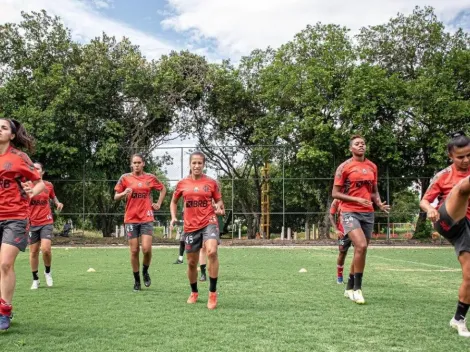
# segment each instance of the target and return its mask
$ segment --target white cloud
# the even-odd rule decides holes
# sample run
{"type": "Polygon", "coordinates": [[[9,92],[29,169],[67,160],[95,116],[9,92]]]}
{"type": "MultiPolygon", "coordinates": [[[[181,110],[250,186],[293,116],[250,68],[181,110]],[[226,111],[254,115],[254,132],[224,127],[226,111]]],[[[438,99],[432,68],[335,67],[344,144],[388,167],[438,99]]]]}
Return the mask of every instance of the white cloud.
{"type": "Polygon", "coordinates": [[[168,16],[162,23],[166,28],[170,28],[180,32],[189,32],[193,38],[208,38],[217,40],[218,54],[232,57],[247,54],[253,49],[271,46],[276,47],[292,39],[295,34],[310,24],[314,24],[318,22],[339,24],[348,27],[354,32],[364,26],[384,23],[399,12],[407,14],[411,12],[415,6],[433,6],[441,19],[448,22],[460,11],[469,6],[468,0],[381,0],[358,0],[354,1],[346,0],[166,0],[174,13],[168,16]]]}
{"type": "Polygon", "coordinates": [[[100,35],[104,31],[109,35],[113,35],[120,39],[125,36],[130,38],[133,43],[139,45],[143,53],[150,59],[157,58],[173,49],[178,50],[180,49],[164,40],[133,28],[129,25],[109,18],[98,12],[95,7],[111,6],[112,1],[106,0],[96,0],[92,3],[78,0],[62,0],[58,1],[50,0],[0,0],[0,23],[13,22],[17,22],[21,21],[21,11],[29,12],[44,9],[51,15],[57,15],[62,19],[67,27],[71,29],[74,40],[87,41],[100,35]]]}
{"type": "Polygon", "coordinates": [[[92,0],[92,2],[96,8],[101,9],[106,9],[111,7],[113,3],[113,1],[111,0],[92,0]]]}

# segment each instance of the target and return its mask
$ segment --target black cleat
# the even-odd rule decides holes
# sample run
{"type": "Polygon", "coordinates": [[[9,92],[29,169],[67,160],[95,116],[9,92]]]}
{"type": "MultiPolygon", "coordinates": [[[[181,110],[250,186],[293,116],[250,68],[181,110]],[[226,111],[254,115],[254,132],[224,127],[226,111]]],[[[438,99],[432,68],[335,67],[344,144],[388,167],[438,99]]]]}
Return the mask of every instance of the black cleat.
{"type": "Polygon", "coordinates": [[[133,290],[135,291],[133,292],[137,292],[141,290],[141,283],[139,282],[135,282],[133,290]]]}
{"type": "Polygon", "coordinates": [[[199,281],[203,282],[207,281],[206,274],[201,274],[200,279],[199,281]]]}
{"type": "Polygon", "coordinates": [[[172,264],[183,264],[183,261],[178,259],[172,264]]]}
{"type": "Polygon", "coordinates": [[[145,287],[150,287],[151,283],[151,279],[148,273],[144,273],[146,274],[143,274],[144,283],[145,287]]]}

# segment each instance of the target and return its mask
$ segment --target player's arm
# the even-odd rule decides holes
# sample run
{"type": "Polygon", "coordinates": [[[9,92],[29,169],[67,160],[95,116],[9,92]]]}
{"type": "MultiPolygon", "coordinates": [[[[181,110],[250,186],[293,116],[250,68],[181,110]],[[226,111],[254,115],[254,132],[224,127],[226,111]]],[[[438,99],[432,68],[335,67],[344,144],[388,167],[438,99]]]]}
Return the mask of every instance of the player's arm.
{"type": "Polygon", "coordinates": [[[335,232],[339,232],[339,230],[336,224],[336,221],[334,217],[334,216],[335,215],[330,213],[329,215],[329,219],[331,224],[333,227],[335,232]]]}
{"type": "Polygon", "coordinates": [[[162,183],[162,187],[160,191],[159,197],[157,201],[157,203],[153,203],[152,206],[152,207],[154,210],[158,210],[160,209],[167,192],[166,188],[162,183]]]}
{"type": "Polygon", "coordinates": [[[427,218],[434,222],[438,221],[440,217],[439,212],[430,204],[437,198],[440,193],[440,191],[437,184],[433,183],[435,184],[431,184],[420,202],[420,207],[423,211],[427,213],[427,218]]]}
{"type": "Polygon", "coordinates": [[[180,196],[180,195],[176,193],[176,190],[171,200],[170,205],[171,222],[170,223],[171,228],[173,228],[173,227],[178,220],[177,219],[177,204],[179,200],[180,196]]]}
{"type": "Polygon", "coordinates": [[[56,207],[58,211],[61,211],[63,208],[63,203],[60,202],[56,196],[55,196],[53,200],[56,207]]]}
{"type": "Polygon", "coordinates": [[[374,184],[373,187],[373,191],[371,195],[371,198],[372,200],[377,206],[380,210],[386,213],[389,213],[390,207],[390,205],[387,205],[386,202],[382,202],[379,193],[377,184],[374,184]]]}
{"type": "Polygon", "coordinates": [[[225,211],[224,204],[222,198],[219,199],[219,200],[215,202],[215,214],[218,215],[225,215],[225,211]]]}
{"type": "Polygon", "coordinates": [[[365,199],[358,197],[350,196],[343,193],[341,191],[342,186],[336,185],[333,186],[332,197],[335,199],[337,199],[341,201],[348,202],[357,203],[368,206],[372,204],[372,202],[366,199],[365,199]]]}
{"type": "Polygon", "coordinates": [[[41,193],[45,188],[46,187],[44,182],[42,181],[44,180],[37,180],[35,181],[29,181],[21,184],[23,189],[30,198],[32,198],[37,195],[41,193]]]}

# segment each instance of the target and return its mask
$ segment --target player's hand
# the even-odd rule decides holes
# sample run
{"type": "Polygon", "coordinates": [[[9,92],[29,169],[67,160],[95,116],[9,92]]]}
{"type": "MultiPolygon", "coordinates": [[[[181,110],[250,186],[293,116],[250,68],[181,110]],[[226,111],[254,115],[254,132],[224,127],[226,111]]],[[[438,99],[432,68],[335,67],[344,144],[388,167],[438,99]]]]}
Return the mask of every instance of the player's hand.
{"type": "Polygon", "coordinates": [[[344,233],[340,231],[336,231],[336,234],[338,239],[342,239],[344,237],[344,233]]]}
{"type": "Polygon", "coordinates": [[[61,202],[57,203],[56,207],[59,212],[62,210],[64,205],[62,204],[64,203],[59,203],[61,202]]]}
{"type": "Polygon", "coordinates": [[[223,204],[219,206],[217,203],[215,206],[215,214],[218,215],[225,215],[225,211],[224,206],[223,204]]]}
{"type": "Polygon", "coordinates": [[[153,210],[157,211],[160,210],[161,207],[162,206],[157,203],[152,203],[152,206],[153,210]]]}
{"type": "Polygon", "coordinates": [[[380,210],[388,214],[391,208],[390,205],[387,205],[386,202],[383,202],[378,205],[378,206],[380,210]]]}
{"type": "Polygon", "coordinates": [[[28,196],[30,198],[34,197],[33,196],[33,192],[34,184],[30,181],[25,181],[27,182],[22,182],[21,185],[24,191],[28,196]]]}
{"type": "Polygon", "coordinates": [[[127,195],[131,194],[133,190],[131,190],[133,189],[129,187],[125,189],[123,193],[123,194],[127,196],[127,195]]]}
{"type": "Polygon", "coordinates": [[[440,216],[439,212],[434,208],[432,208],[428,210],[427,214],[427,218],[433,222],[435,222],[439,220],[440,216]]]}
{"type": "Polygon", "coordinates": [[[170,222],[170,228],[172,231],[175,225],[178,221],[176,218],[172,218],[170,222]]]}
{"type": "Polygon", "coordinates": [[[372,201],[362,198],[356,197],[356,202],[362,205],[368,206],[372,205],[372,201]]]}

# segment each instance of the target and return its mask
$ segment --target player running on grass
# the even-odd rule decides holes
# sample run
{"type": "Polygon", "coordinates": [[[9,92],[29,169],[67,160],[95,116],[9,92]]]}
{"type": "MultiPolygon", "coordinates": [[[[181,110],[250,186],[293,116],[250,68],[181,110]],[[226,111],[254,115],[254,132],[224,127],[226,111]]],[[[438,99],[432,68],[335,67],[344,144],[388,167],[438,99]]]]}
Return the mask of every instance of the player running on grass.
{"type": "Polygon", "coordinates": [[[352,243],[348,235],[344,235],[344,230],[342,225],[341,212],[341,203],[338,199],[334,199],[330,207],[330,212],[329,216],[330,222],[334,229],[338,239],[338,247],[339,251],[337,261],[337,284],[343,284],[343,273],[345,260],[349,249],[352,243]],[[336,214],[336,219],[334,218],[336,214]]]}
{"type": "Polygon", "coordinates": [[[177,202],[183,196],[185,210],[184,219],[184,233],[188,265],[188,277],[191,288],[191,295],[186,303],[192,304],[196,303],[198,298],[197,277],[197,267],[200,249],[204,246],[208,257],[209,267],[209,279],[210,283],[209,292],[209,297],[207,305],[208,309],[215,309],[217,305],[217,294],[216,290],[218,275],[219,264],[217,252],[219,241],[219,232],[217,219],[217,215],[223,215],[225,212],[221,194],[217,182],[203,173],[203,169],[205,165],[205,155],[200,152],[195,152],[190,155],[190,164],[191,174],[182,180],[178,182],[170,205],[171,219],[171,227],[177,222],[177,202]],[[212,204],[213,199],[215,202],[215,210],[212,204]]]}
{"type": "Polygon", "coordinates": [[[377,168],[375,164],[369,160],[365,158],[366,146],[365,140],[360,135],[353,135],[350,139],[350,150],[352,157],[344,162],[337,168],[332,195],[336,199],[341,200],[342,223],[345,235],[349,236],[355,248],[345,296],[359,304],[364,304],[365,302],[362,291],[362,281],[366,258],[367,248],[371,238],[374,222],[374,213],[373,202],[384,212],[388,212],[390,207],[381,201],[378,191],[377,184],[377,168]]]}
{"type": "MultiPolygon", "coordinates": [[[[30,262],[33,278],[31,289],[38,289],[40,284],[38,275],[39,257],[39,251],[41,250],[45,267],[45,277],[47,286],[52,287],[53,283],[51,268],[52,255],[51,252],[51,242],[53,235],[53,217],[50,202],[51,199],[56,206],[58,211],[62,211],[63,205],[56,197],[52,183],[44,181],[46,187],[42,192],[31,199],[30,204],[30,226],[29,233],[30,255],[30,262]]],[[[42,164],[37,162],[33,165],[42,178],[45,172],[42,164]]]]}
{"type": "Polygon", "coordinates": [[[148,288],[151,284],[151,280],[148,270],[151,263],[152,253],[153,223],[154,219],[153,210],[159,210],[166,194],[166,188],[154,175],[144,172],[145,161],[142,154],[134,154],[131,158],[131,164],[132,172],[121,176],[115,188],[115,192],[114,200],[120,200],[126,197],[126,206],[124,220],[126,232],[130,249],[130,257],[134,278],[134,291],[141,291],[141,282],[139,268],[139,238],[141,238],[141,242],[143,257],[143,263],[142,274],[144,281],[144,285],[148,288]],[[157,203],[152,203],[151,196],[151,190],[156,190],[160,192],[159,198],[157,203]]]}
{"type": "Polygon", "coordinates": [[[30,198],[34,197],[44,190],[45,186],[39,174],[28,156],[14,147],[24,148],[31,152],[33,148],[33,138],[29,136],[24,128],[18,121],[6,119],[0,119],[0,330],[7,330],[10,326],[12,310],[12,302],[16,281],[14,266],[19,251],[25,251],[28,239],[28,219],[30,198]]]}
{"type": "Polygon", "coordinates": [[[421,209],[427,213],[427,217],[432,221],[435,229],[453,245],[462,269],[463,279],[459,291],[459,300],[455,314],[450,323],[451,327],[457,329],[460,336],[470,337],[470,333],[467,329],[466,322],[466,317],[470,304],[470,139],[461,132],[455,134],[447,146],[448,157],[452,160],[452,165],[437,173],[432,180],[420,203],[421,209]],[[437,198],[439,202],[436,210],[431,204],[437,198]]]}

